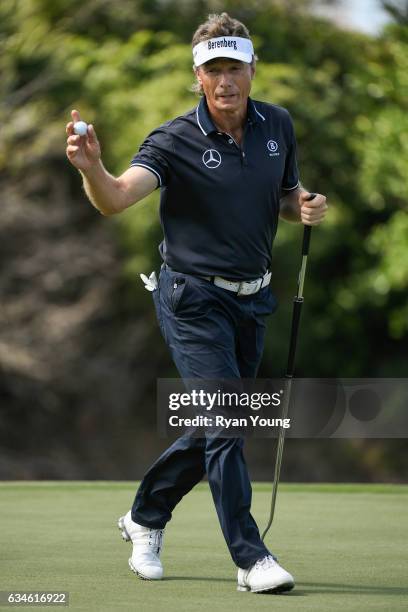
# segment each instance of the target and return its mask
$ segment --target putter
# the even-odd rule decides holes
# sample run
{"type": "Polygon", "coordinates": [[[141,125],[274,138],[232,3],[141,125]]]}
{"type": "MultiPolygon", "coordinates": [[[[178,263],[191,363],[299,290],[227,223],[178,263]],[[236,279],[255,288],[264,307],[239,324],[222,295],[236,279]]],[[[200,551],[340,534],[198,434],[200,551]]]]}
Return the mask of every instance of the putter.
{"type": "MultiPolygon", "coordinates": [[[[290,401],[292,382],[294,374],[294,367],[297,339],[299,327],[301,311],[304,300],[303,295],[303,291],[312,227],[305,225],[304,228],[302,250],[302,260],[298,280],[297,294],[294,298],[293,304],[292,323],[287,368],[285,378],[287,382],[285,390],[284,402],[282,410],[282,419],[287,418],[290,401]]],[[[271,503],[269,521],[262,535],[262,541],[263,541],[273,522],[278,487],[283,453],[285,430],[283,426],[279,428],[277,451],[275,465],[274,478],[271,503]]],[[[307,201],[313,200],[317,194],[311,192],[307,201]]]]}

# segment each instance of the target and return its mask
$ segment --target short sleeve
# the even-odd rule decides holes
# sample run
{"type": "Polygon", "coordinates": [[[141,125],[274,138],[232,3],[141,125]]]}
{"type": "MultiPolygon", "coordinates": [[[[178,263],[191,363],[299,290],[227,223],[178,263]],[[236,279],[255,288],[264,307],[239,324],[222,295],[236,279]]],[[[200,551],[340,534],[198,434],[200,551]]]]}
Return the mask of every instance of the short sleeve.
{"type": "Polygon", "coordinates": [[[164,128],[158,128],[148,135],[131,161],[130,167],[139,166],[144,167],[153,173],[156,177],[158,181],[158,187],[162,187],[167,184],[169,169],[169,162],[173,149],[173,144],[171,136],[164,128]]]}
{"type": "Polygon", "coordinates": [[[285,168],[281,186],[281,188],[284,192],[290,191],[299,186],[299,176],[297,162],[297,148],[296,141],[292,119],[287,112],[287,123],[285,133],[287,148],[285,163],[285,168]]]}

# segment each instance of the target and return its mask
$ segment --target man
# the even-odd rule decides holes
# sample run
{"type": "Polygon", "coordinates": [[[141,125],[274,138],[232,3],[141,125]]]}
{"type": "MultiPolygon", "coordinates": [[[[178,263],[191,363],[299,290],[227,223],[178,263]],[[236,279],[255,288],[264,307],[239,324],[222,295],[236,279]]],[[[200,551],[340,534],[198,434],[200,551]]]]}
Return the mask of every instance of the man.
{"type": "MultiPolygon", "coordinates": [[[[73,122],[67,124],[67,158],[81,171],[86,192],[93,205],[104,215],[117,214],[161,187],[160,217],[164,235],[160,250],[163,261],[158,286],[151,286],[159,325],[182,379],[230,379],[255,378],[262,355],[266,316],[275,311],[276,301],[269,287],[272,245],[279,218],[311,225],[319,224],[327,212],[326,198],[319,194],[308,202],[309,193],[300,187],[296,161],[296,146],[292,123],[288,111],[275,105],[253,101],[249,95],[255,71],[255,57],[248,31],[244,25],[225,14],[211,16],[197,30],[193,38],[194,71],[202,97],[197,108],[162,125],[148,136],[131,162],[131,167],[116,179],[104,169],[95,130],[91,124],[85,137],[73,135],[73,122]]],[[[229,439],[212,436],[197,439],[186,433],[161,455],[144,476],[131,510],[118,520],[123,537],[133,542],[133,552],[129,562],[131,569],[142,578],[154,580],[163,576],[160,554],[164,529],[177,503],[207,474],[220,525],[232,558],[238,568],[238,591],[271,592],[290,590],[294,585],[293,577],[280,566],[261,540],[257,526],[250,512],[251,489],[240,438],[229,439]]],[[[72,111],[73,121],[79,120],[79,112],[72,111]]]]}

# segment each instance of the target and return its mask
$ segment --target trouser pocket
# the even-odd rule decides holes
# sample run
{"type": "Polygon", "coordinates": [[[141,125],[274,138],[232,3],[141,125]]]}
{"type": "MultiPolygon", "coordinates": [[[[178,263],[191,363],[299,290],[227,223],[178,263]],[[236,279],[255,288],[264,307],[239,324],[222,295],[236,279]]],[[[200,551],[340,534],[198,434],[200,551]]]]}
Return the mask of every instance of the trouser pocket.
{"type": "Polygon", "coordinates": [[[177,315],[177,319],[191,319],[204,316],[211,309],[214,299],[211,293],[212,286],[206,281],[190,275],[164,269],[161,274],[161,281],[160,285],[162,293],[161,297],[163,303],[172,314],[177,315]]]}
{"type": "Polygon", "coordinates": [[[176,313],[184,292],[186,284],[185,278],[181,277],[177,277],[172,280],[172,284],[170,294],[170,303],[172,311],[176,313]]]}
{"type": "Polygon", "coordinates": [[[162,310],[161,303],[161,288],[160,286],[161,282],[159,276],[158,287],[152,292],[152,296],[156,313],[156,317],[158,322],[161,333],[167,343],[167,335],[165,331],[165,326],[163,320],[162,310]]]}

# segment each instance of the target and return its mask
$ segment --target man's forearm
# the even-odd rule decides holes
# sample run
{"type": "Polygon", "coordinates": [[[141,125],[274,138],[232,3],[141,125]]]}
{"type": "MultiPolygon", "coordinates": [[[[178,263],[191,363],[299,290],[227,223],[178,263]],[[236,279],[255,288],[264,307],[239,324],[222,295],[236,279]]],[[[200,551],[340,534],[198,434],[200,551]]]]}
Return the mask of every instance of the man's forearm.
{"type": "Polygon", "coordinates": [[[119,212],[123,209],[122,202],[123,194],[118,179],[107,172],[103,165],[101,159],[99,162],[86,171],[80,170],[82,176],[84,189],[92,205],[104,215],[110,215],[119,212]]]}
{"type": "Polygon", "coordinates": [[[286,221],[297,223],[301,221],[300,209],[299,200],[299,195],[304,191],[303,187],[300,186],[289,193],[280,199],[280,217],[286,221]]]}

